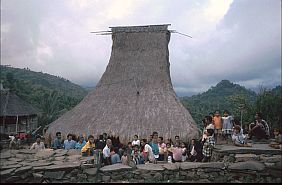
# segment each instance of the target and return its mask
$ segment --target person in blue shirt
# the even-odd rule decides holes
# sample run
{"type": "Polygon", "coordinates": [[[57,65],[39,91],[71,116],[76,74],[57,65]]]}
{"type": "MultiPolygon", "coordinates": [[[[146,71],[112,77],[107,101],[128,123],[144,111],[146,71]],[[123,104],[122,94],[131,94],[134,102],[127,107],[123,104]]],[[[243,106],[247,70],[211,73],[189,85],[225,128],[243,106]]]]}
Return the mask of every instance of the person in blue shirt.
{"type": "Polygon", "coordinates": [[[62,149],[63,147],[63,143],[61,137],[61,132],[57,132],[56,135],[56,137],[53,142],[51,148],[54,149],[62,149]]]}
{"type": "Polygon", "coordinates": [[[68,134],[67,137],[68,139],[64,141],[64,149],[68,150],[71,149],[75,149],[76,143],[77,142],[72,139],[72,134],[68,134]]]}
{"type": "Polygon", "coordinates": [[[86,143],[86,142],[82,135],[79,136],[79,141],[76,143],[75,148],[76,149],[81,150],[86,143]]]}
{"type": "Polygon", "coordinates": [[[155,164],[159,157],[159,149],[157,140],[158,138],[158,134],[157,132],[153,132],[152,136],[153,134],[153,138],[152,141],[148,144],[152,147],[153,155],[154,153],[155,162],[155,164]]]}
{"type": "Polygon", "coordinates": [[[118,150],[117,152],[118,149],[113,147],[113,145],[110,149],[111,163],[112,164],[121,163],[121,161],[120,156],[117,154],[118,150]]]}

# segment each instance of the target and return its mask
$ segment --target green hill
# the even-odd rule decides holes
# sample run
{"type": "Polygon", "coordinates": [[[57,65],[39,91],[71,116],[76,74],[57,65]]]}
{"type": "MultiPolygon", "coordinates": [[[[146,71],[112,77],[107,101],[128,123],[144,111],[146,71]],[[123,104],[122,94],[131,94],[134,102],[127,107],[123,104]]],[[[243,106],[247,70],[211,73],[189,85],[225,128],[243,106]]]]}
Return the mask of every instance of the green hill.
{"type": "Polygon", "coordinates": [[[225,109],[230,111],[232,115],[236,117],[240,117],[240,107],[246,108],[253,104],[256,100],[257,95],[254,91],[249,90],[244,87],[237,84],[234,84],[227,80],[223,80],[214,87],[212,87],[207,91],[198,95],[194,95],[191,97],[184,97],[180,98],[184,106],[188,109],[192,116],[199,125],[202,119],[211,112],[218,110],[222,113],[225,109]]]}
{"type": "Polygon", "coordinates": [[[76,105],[86,96],[88,92],[83,88],[61,77],[50,75],[46,73],[30,71],[29,69],[22,69],[4,66],[1,66],[1,80],[3,84],[4,88],[8,88],[12,91],[16,92],[16,94],[24,100],[30,103],[38,108],[42,111],[42,116],[40,119],[41,124],[47,124],[52,121],[65,112],[69,110],[76,105]]]}

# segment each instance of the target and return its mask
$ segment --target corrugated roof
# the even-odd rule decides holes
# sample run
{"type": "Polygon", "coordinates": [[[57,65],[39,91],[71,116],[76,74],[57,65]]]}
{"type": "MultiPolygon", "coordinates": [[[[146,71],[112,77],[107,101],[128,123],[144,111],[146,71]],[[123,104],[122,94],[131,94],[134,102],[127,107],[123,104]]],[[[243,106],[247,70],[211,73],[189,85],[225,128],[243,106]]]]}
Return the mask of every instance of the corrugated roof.
{"type": "Polygon", "coordinates": [[[23,100],[14,93],[12,92],[5,91],[1,91],[1,107],[0,116],[21,116],[30,115],[39,114],[39,110],[23,100]]]}

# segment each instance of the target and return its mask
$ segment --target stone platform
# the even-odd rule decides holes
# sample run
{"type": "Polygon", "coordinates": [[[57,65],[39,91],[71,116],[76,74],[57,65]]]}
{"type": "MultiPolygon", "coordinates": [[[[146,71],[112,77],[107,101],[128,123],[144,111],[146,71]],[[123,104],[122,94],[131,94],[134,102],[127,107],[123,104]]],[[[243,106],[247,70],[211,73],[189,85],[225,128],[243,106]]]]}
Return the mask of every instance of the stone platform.
{"type": "Polygon", "coordinates": [[[1,151],[0,158],[0,171],[1,183],[20,183],[24,182],[33,183],[41,183],[48,182],[52,183],[101,182],[135,182],[139,183],[154,182],[178,182],[209,183],[250,182],[258,183],[267,182],[281,183],[281,151],[267,148],[268,146],[260,144],[256,145],[252,148],[244,148],[225,145],[218,145],[213,154],[213,162],[208,163],[194,162],[170,163],[162,162],[158,164],[147,164],[134,166],[130,166],[119,164],[112,165],[99,168],[93,164],[94,157],[81,157],[80,152],[75,150],[57,150],[47,149],[36,152],[31,150],[24,149],[20,150],[11,150],[1,151]]]}

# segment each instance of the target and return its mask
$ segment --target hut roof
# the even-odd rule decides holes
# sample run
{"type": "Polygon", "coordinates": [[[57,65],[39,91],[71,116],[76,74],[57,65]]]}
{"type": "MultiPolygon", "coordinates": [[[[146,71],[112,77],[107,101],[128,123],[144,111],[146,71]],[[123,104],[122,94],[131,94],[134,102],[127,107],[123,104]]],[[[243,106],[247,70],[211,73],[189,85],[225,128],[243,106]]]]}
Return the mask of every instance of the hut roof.
{"type": "Polygon", "coordinates": [[[39,110],[23,100],[14,93],[13,92],[5,91],[1,91],[1,107],[0,116],[20,116],[35,115],[39,113],[39,110]]]}
{"type": "Polygon", "coordinates": [[[179,135],[181,139],[186,140],[200,137],[200,132],[189,112],[181,103],[174,92],[171,81],[169,68],[170,67],[168,45],[170,38],[170,33],[167,29],[168,25],[150,25],[148,26],[120,27],[112,27],[112,38],[113,42],[111,56],[106,70],[94,90],[87,95],[78,105],[55,121],[51,123],[46,133],[46,136],[55,136],[56,131],[60,131],[64,134],[72,133],[77,134],[93,134],[97,136],[105,132],[114,136],[118,136],[122,142],[132,141],[133,135],[137,134],[141,138],[146,138],[155,131],[165,138],[174,138],[175,135],[179,135]]]}

